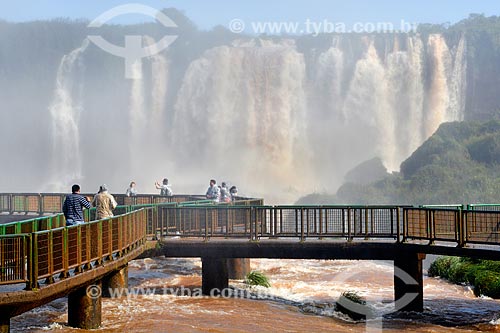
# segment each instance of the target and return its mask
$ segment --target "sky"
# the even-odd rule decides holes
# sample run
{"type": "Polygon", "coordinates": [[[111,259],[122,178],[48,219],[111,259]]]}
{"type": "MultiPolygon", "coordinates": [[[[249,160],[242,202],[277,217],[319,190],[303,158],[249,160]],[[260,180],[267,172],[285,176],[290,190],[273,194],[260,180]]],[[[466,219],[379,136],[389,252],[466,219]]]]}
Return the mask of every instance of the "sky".
{"type": "MultiPolygon", "coordinates": [[[[327,20],[334,23],[352,24],[358,22],[391,22],[396,23],[402,20],[414,23],[454,23],[462,19],[467,18],[470,13],[479,13],[487,16],[500,15],[500,0],[421,0],[417,1],[371,0],[350,1],[326,0],[251,0],[244,1],[228,0],[140,0],[132,1],[110,0],[0,0],[0,18],[12,22],[19,22],[57,18],[82,18],[92,20],[104,12],[116,6],[135,2],[159,9],[173,7],[182,11],[201,29],[208,30],[217,25],[229,26],[230,22],[235,19],[239,19],[245,22],[272,21],[286,21],[303,22],[307,20],[318,21],[327,20]]],[[[113,23],[131,23],[142,22],[151,20],[142,15],[125,15],[120,18],[116,18],[113,23]]]]}

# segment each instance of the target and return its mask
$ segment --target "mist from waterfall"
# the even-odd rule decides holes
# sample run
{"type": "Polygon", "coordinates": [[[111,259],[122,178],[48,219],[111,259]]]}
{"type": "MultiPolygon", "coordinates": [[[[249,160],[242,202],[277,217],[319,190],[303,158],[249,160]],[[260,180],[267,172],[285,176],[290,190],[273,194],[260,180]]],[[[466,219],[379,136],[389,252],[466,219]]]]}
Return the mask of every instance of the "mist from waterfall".
{"type": "MultiPolygon", "coordinates": [[[[168,77],[168,61],[165,55],[153,48],[151,56],[133,64],[132,71],[131,87],[129,108],[130,150],[130,165],[128,177],[144,186],[154,183],[154,179],[164,177],[167,162],[166,149],[167,145],[163,134],[167,126],[165,112],[168,77]],[[155,159],[154,163],[148,162],[155,159]]],[[[148,36],[143,36],[143,44],[149,47],[155,43],[154,39],[148,36]]]]}
{"type": "MultiPolygon", "coordinates": [[[[126,110],[116,109],[110,119],[126,117],[127,129],[102,146],[103,151],[116,149],[118,142],[125,148],[124,167],[118,167],[108,182],[123,184],[135,179],[145,193],[154,191],[152,183],[165,177],[170,178],[176,192],[202,192],[211,178],[237,185],[244,194],[267,197],[271,201],[292,201],[303,194],[314,191],[334,191],[342,182],[343,175],[354,166],[373,157],[380,157],[389,171],[397,171],[401,162],[405,159],[444,122],[464,119],[467,46],[463,37],[451,48],[442,36],[398,35],[383,39],[376,36],[338,36],[333,36],[328,47],[302,49],[294,39],[245,39],[208,49],[192,60],[176,81],[172,81],[171,70],[175,65],[167,52],[159,52],[134,64],[132,70],[134,79],[126,79],[126,110]]],[[[82,110],[82,82],[79,78],[85,70],[80,57],[88,45],[86,41],[82,47],[65,56],[60,65],[54,97],[50,109],[53,119],[54,151],[61,154],[53,159],[59,164],[52,170],[72,181],[86,177],[84,170],[95,161],[86,158],[79,149],[80,125],[79,115],[82,110]]],[[[152,45],[155,41],[146,35],[143,40],[144,45],[152,45]]],[[[103,127],[112,128],[116,123],[112,120],[103,127]]],[[[93,126],[90,119],[85,128],[92,131],[93,126]]]]}
{"type": "Polygon", "coordinates": [[[461,39],[454,52],[450,51],[442,35],[429,35],[425,49],[421,36],[397,36],[383,47],[376,47],[374,37],[363,37],[361,57],[352,59],[352,46],[349,41],[338,37],[332,41],[332,47],[318,56],[314,85],[314,89],[321,92],[313,94],[315,101],[308,104],[321,108],[321,112],[315,111],[316,119],[309,117],[310,132],[313,137],[319,132],[322,139],[330,150],[330,154],[321,153],[317,155],[321,165],[317,170],[341,170],[345,173],[349,167],[374,157],[380,157],[389,171],[398,171],[400,163],[406,158],[445,121],[463,120],[465,103],[465,79],[466,73],[465,38],[461,39]],[[323,102],[316,101],[323,98],[323,102]]]}
{"type": "Polygon", "coordinates": [[[175,106],[175,119],[173,129],[173,143],[178,148],[176,157],[183,169],[194,176],[207,178],[212,176],[222,180],[239,180],[240,187],[266,189],[273,193],[273,187],[278,188],[280,192],[291,190],[301,181],[295,181],[298,166],[305,164],[304,155],[299,153],[302,143],[307,147],[307,138],[304,134],[306,100],[305,95],[305,64],[303,55],[299,53],[288,40],[277,43],[255,40],[210,49],[200,58],[191,63],[184,77],[175,106]]]}
{"type": "Polygon", "coordinates": [[[49,110],[52,121],[51,134],[52,132],[51,180],[47,186],[49,191],[66,191],[72,182],[81,180],[83,176],[82,167],[82,158],[80,148],[80,115],[82,111],[83,95],[84,84],[81,78],[84,73],[85,67],[82,56],[89,44],[89,40],[85,39],[80,47],[63,56],[57,71],[56,84],[54,95],[49,110]]]}

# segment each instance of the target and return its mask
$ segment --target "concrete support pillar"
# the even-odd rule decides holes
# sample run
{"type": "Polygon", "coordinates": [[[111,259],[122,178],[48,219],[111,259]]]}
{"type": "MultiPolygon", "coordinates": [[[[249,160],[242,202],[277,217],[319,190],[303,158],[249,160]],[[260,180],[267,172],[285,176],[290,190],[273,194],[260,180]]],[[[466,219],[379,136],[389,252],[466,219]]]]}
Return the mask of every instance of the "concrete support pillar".
{"type": "Polygon", "coordinates": [[[128,288],[128,265],[127,265],[105,277],[102,281],[103,290],[102,291],[102,296],[107,298],[111,297],[110,289],[113,290],[120,290],[128,288]]]}
{"type": "Polygon", "coordinates": [[[229,258],[227,259],[228,267],[228,275],[229,279],[243,279],[247,276],[246,275],[250,273],[251,269],[250,268],[250,259],[246,258],[229,258]]]}
{"type": "Polygon", "coordinates": [[[9,333],[10,331],[10,318],[8,317],[2,317],[4,316],[0,317],[0,333],[9,333]]]}
{"type": "Polygon", "coordinates": [[[228,266],[226,258],[218,258],[202,257],[202,293],[205,295],[214,296],[220,294],[224,289],[228,288],[228,266]]]}
{"type": "Polygon", "coordinates": [[[96,329],[100,327],[101,321],[102,298],[101,296],[102,284],[100,281],[89,286],[82,287],[73,292],[68,295],[68,324],[72,327],[84,329],[96,329]]]}
{"type": "Polygon", "coordinates": [[[423,285],[422,264],[422,260],[425,259],[425,254],[410,252],[402,252],[399,256],[394,259],[394,284],[396,307],[397,311],[410,311],[423,312],[423,285]]]}

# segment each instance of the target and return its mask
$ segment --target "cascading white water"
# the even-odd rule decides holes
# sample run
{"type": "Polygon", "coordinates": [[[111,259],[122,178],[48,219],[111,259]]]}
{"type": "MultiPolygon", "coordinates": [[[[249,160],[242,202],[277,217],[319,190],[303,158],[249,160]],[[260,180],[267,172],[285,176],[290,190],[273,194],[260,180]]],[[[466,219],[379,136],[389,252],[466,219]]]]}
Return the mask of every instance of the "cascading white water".
{"type": "Polygon", "coordinates": [[[80,135],[79,126],[83,100],[82,95],[83,83],[80,77],[84,70],[84,64],[82,60],[82,55],[89,45],[89,41],[85,39],[81,46],[63,57],[58,68],[56,80],[56,85],[53,98],[49,108],[50,113],[52,120],[52,172],[51,181],[48,185],[50,191],[66,191],[71,184],[82,179],[82,158],[80,150],[80,135]]]}
{"type": "Polygon", "coordinates": [[[338,44],[338,37],[333,42],[331,47],[325,52],[320,54],[316,65],[315,76],[314,89],[317,95],[323,95],[325,98],[325,105],[327,109],[323,115],[327,117],[333,117],[336,119],[343,119],[346,117],[342,113],[342,83],[344,64],[344,55],[338,44]]]}
{"type": "Polygon", "coordinates": [[[445,41],[442,35],[432,34],[428,40],[428,60],[430,64],[430,85],[427,98],[427,107],[425,121],[424,136],[428,137],[434,133],[441,123],[452,120],[447,111],[449,106],[450,98],[447,75],[450,71],[451,63],[451,58],[449,50],[445,41]]]}
{"type": "Polygon", "coordinates": [[[218,47],[208,51],[199,59],[194,61],[187,70],[177,100],[175,120],[173,129],[175,145],[180,147],[179,158],[183,158],[183,165],[189,162],[192,170],[197,169],[204,174],[205,179],[211,175],[222,175],[227,178],[236,177],[246,182],[242,187],[260,187],[273,192],[272,186],[279,184],[283,188],[294,186],[288,182],[299,172],[296,167],[302,163],[296,159],[304,158],[294,153],[301,148],[297,141],[307,141],[304,131],[305,94],[303,85],[305,78],[305,65],[303,55],[297,52],[294,45],[286,41],[279,44],[271,43],[256,45],[254,40],[252,43],[218,47]]]}
{"type": "Polygon", "coordinates": [[[151,118],[151,123],[163,123],[165,114],[164,114],[166,102],[166,98],[168,79],[168,62],[165,56],[158,54],[151,58],[152,64],[152,89],[151,93],[152,103],[151,109],[152,113],[151,118]]]}
{"type": "Polygon", "coordinates": [[[396,106],[394,107],[399,107],[398,113],[400,117],[398,137],[401,142],[406,142],[406,146],[402,146],[400,150],[401,155],[397,156],[400,162],[405,158],[411,155],[423,142],[425,138],[423,133],[422,126],[423,122],[424,94],[423,52],[423,45],[422,40],[418,37],[412,36],[407,39],[407,49],[408,59],[407,72],[403,71],[403,79],[406,86],[407,98],[407,104],[396,106]],[[405,106],[408,110],[405,112],[405,106]]]}
{"type": "MultiPolygon", "coordinates": [[[[329,176],[333,171],[339,176],[358,163],[376,156],[380,156],[389,171],[397,171],[401,162],[405,159],[444,122],[463,119],[466,59],[465,40],[461,40],[456,49],[450,51],[442,35],[430,35],[425,42],[419,35],[394,37],[394,42],[386,41],[386,51],[377,50],[374,36],[363,37],[360,56],[354,56],[350,41],[338,36],[333,39],[331,46],[306,64],[303,56],[291,41],[274,42],[255,40],[215,48],[205,52],[202,57],[192,62],[186,73],[177,98],[175,121],[173,129],[175,146],[183,146],[178,153],[179,157],[188,152],[180,164],[193,163],[195,167],[202,165],[204,173],[249,179],[258,178],[274,184],[296,182],[297,177],[303,179],[308,191],[331,187],[329,176]],[[300,165],[299,161],[310,160],[312,155],[311,165],[300,165]],[[309,82],[305,75],[307,67],[313,81],[309,82]]],[[[275,185],[257,184],[266,188],[265,193],[269,193],[275,185]]]]}
{"type": "MultiPolygon", "coordinates": [[[[395,151],[397,147],[395,140],[395,117],[392,109],[389,104],[388,95],[388,86],[386,70],[372,42],[370,42],[364,57],[357,62],[344,105],[344,111],[351,126],[356,127],[358,122],[364,124],[376,130],[376,137],[377,143],[375,147],[376,153],[384,162],[391,171],[394,166],[394,161],[395,151]]],[[[358,135],[362,136],[370,132],[360,132],[358,135]]],[[[370,139],[368,135],[365,139],[368,143],[370,139]]]]}
{"type": "MultiPolygon", "coordinates": [[[[130,176],[145,188],[150,187],[153,182],[150,176],[165,171],[157,169],[164,168],[167,158],[165,151],[165,139],[162,134],[168,125],[165,121],[165,113],[168,76],[168,60],[162,53],[152,49],[153,55],[133,64],[132,71],[131,89],[129,106],[130,146],[130,176]],[[152,75],[145,75],[146,65],[150,65],[152,75]],[[157,163],[144,163],[153,157],[157,163]],[[145,90],[150,86],[149,93],[145,90]]],[[[143,36],[143,41],[146,46],[152,46],[155,42],[150,36],[143,36]]]]}
{"type": "MultiPolygon", "coordinates": [[[[130,81],[127,146],[130,150],[130,167],[116,178],[129,177],[140,182],[149,192],[153,178],[168,177],[183,184],[182,192],[199,192],[209,178],[233,181],[248,194],[273,197],[280,201],[289,201],[314,190],[331,190],[341,184],[343,174],[359,163],[379,155],[390,172],[398,170],[401,162],[406,158],[445,121],[462,120],[464,116],[466,79],[466,45],[464,37],[453,47],[448,47],[442,35],[431,35],[425,38],[415,35],[382,40],[375,36],[353,37],[336,36],[324,51],[299,49],[293,40],[274,41],[258,39],[245,40],[207,50],[189,65],[180,82],[170,82],[169,69],[173,66],[162,52],[134,64],[132,69],[138,78],[130,81]],[[170,85],[177,89],[173,110],[167,110],[167,93],[170,85]]],[[[81,178],[81,163],[79,149],[79,109],[81,99],[76,71],[80,56],[87,46],[85,42],[81,48],[65,56],[60,65],[54,100],[50,108],[54,121],[54,148],[62,154],[55,158],[61,168],[53,167],[58,175],[73,179],[81,178]]],[[[151,45],[152,39],[144,36],[144,43],[151,45]]]]}
{"type": "Polygon", "coordinates": [[[145,139],[144,135],[147,130],[147,125],[148,119],[145,111],[144,98],[144,77],[142,71],[143,66],[141,61],[136,61],[132,66],[131,71],[133,79],[131,79],[131,89],[129,107],[129,117],[130,135],[129,139],[130,159],[131,157],[130,164],[131,174],[139,173],[144,156],[142,153],[144,151],[145,139]]]}
{"type": "Polygon", "coordinates": [[[456,48],[450,82],[450,103],[448,112],[450,120],[457,120],[461,121],[464,120],[465,114],[466,83],[467,63],[466,59],[467,53],[467,49],[465,37],[462,36],[456,48]]]}
{"type": "MultiPolygon", "coordinates": [[[[374,38],[364,37],[365,48],[360,58],[351,60],[353,70],[349,72],[344,69],[344,56],[350,49],[336,39],[333,47],[318,56],[314,88],[322,93],[314,94],[315,98],[323,99],[323,103],[314,103],[324,108],[320,113],[334,131],[327,134],[338,145],[340,140],[350,142],[350,150],[346,152],[334,147],[329,149],[341,160],[345,158],[351,160],[351,166],[375,156],[380,156],[389,171],[397,171],[401,162],[406,158],[445,121],[462,120],[465,103],[465,85],[466,63],[465,41],[463,37],[454,51],[450,52],[442,35],[429,35],[427,42],[426,54],[421,36],[405,36],[405,43],[400,47],[400,37],[396,36],[391,47],[387,45],[382,57],[374,45],[374,38]],[[343,125],[351,130],[343,132],[337,124],[344,119],[343,125]],[[349,82],[348,87],[343,94],[341,82],[349,82]],[[429,83],[427,87],[425,83],[426,77],[429,83]],[[349,75],[346,81],[344,76],[349,75]]],[[[315,134],[324,137],[326,132],[323,127],[323,132],[315,134]]],[[[309,117],[310,124],[319,120],[309,117]]],[[[314,130],[322,129],[321,125],[315,125],[314,130]]]]}

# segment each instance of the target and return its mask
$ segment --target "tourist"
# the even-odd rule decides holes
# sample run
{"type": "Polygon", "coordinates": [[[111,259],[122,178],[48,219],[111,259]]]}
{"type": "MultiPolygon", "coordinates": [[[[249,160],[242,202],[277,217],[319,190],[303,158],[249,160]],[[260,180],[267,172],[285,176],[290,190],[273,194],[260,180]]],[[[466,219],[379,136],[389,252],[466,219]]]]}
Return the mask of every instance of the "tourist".
{"type": "Polygon", "coordinates": [[[163,196],[172,196],[173,194],[173,192],[168,183],[169,182],[167,178],[164,178],[161,185],[157,180],[155,183],[155,187],[160,190],[160,195],[163,196]]]}
{"type": "Polygon", "coordinates": [[[229,192],[231,197],[231,201],[235,201],[238,194],[238,192],[237,187],[233,185],[229,190],[229,192]]]}
{"type": "Polygon", "coordinates": [[[133,181],[132,181],[126,191],[126,196],[130,197],[131,196],[137,196],[137,192],[136,183],[133,181]]]}
{"type": "Polygon", "coordinates": [[[214,201],[215,202],[219,202],[220,198],[220,191],[218,186],[217,185],[216,180],[212,179],[211,181],[210,179],[210,185],[206,193],[206,198],[214,201]]]}
{"type": "Polygon", "coordinates": [[[230,194],[226,184],[225,182],[222,182],[220,189],[220,202],[230,202],[231,200],[230,194]]]}
{"type": "Polygon", "coordinates": [[[72,194],[68,195],[65,199],[63,206],[63,211],[66,221],[66,226],[70,226],[78,224],[84,223],[83,208],[91,209],[90,199],[80,195],[80,186],[76,184],[72,186],[72,194]]]}
{"type": "Polygon", "coordinates": [[[116,200],[108,191],[107,186],[104,184],[100,186],[99,192],[95,196],[91,204],[96,208],[96,219],[98,220],[114,216],[112,210],[116,208],[117,204],[116,200]]]}

